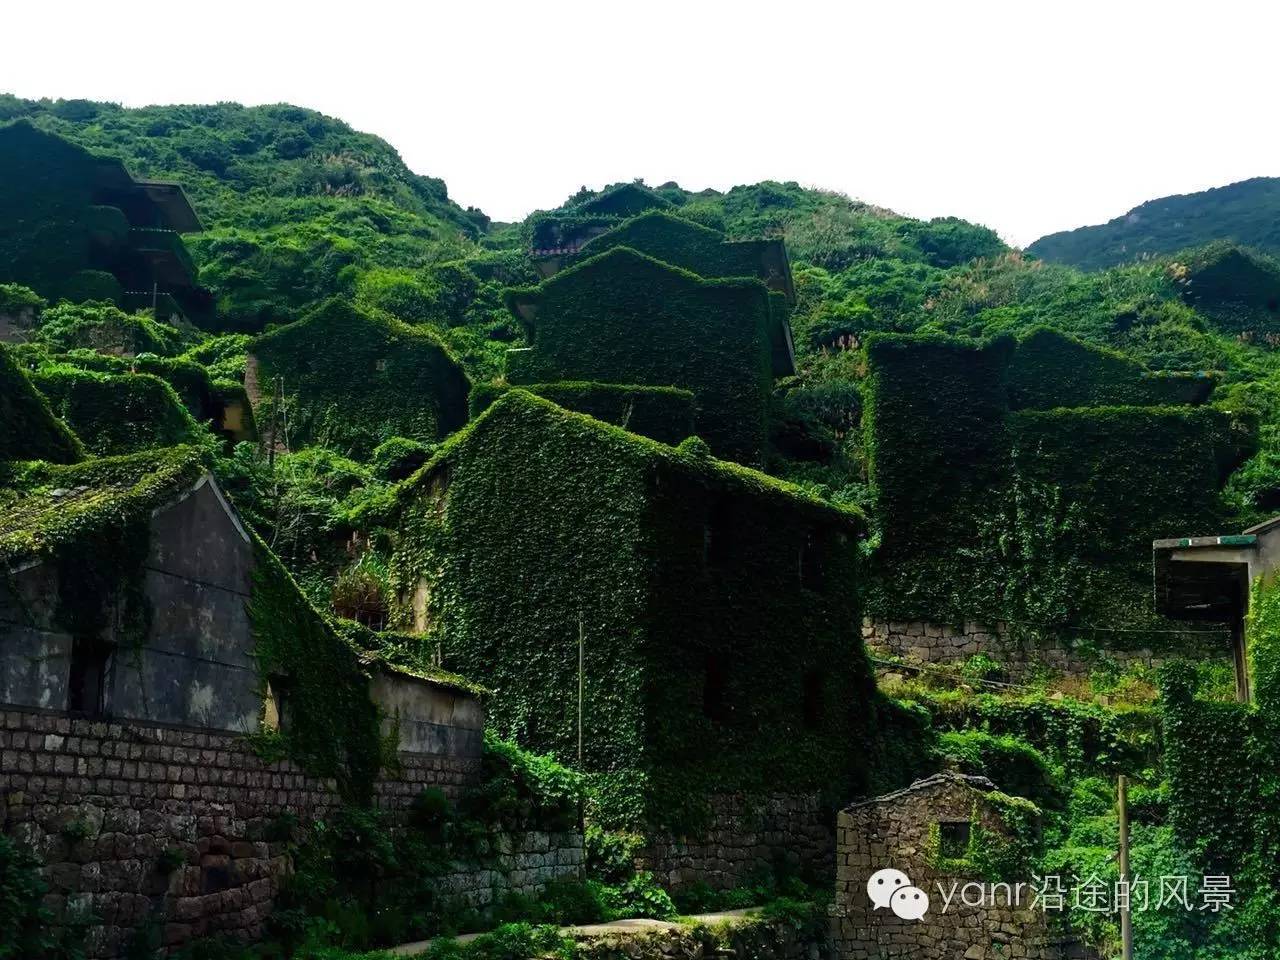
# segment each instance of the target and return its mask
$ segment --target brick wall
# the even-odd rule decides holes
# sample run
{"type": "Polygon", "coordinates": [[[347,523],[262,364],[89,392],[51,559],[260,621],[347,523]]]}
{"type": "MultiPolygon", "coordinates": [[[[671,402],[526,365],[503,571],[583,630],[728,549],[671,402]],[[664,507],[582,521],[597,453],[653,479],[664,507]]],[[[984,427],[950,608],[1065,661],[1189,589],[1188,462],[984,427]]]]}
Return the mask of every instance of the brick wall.
{"type": "MultiPolygon", "coordinates": [[[[31,848],[42,860],[50,891],[46,901],[60,924],[77,915],[91,915],[87,945],[90,958],[118,957],[132,930],[153,917],[163,923],[165,943],[172,946],[202,935],[224,932],[250,939],[259,937],[282,878],[293,868],[285,845],[266,841],[263,829],[282,811],[292,812],[301,824],[326,815],[339,804],[333,784],[310,777],[290,762],[263,762],[235,735],[139,724],[78,720],[59,715],[0,708],[0,822],[5,832],[31,848]],[[164,871],[168,859],[180,860],[175,870],[164,871]]],[[[496,855],[485,868],[462,864],[441,882],[442,889],[483,906],[504,889],[533,893],[550,878],[582,874],[582,836],[531,833],[495,838],[496,855]]],[[[396,818],[425,787],[438,787],[453,800],[478,776],[480,760],[402,753],[399,776],[376,784],[376,804],[396,818]]]]}
{"type": "Polygon", "coordinates": [[[960,625],[947,625],[920,621],[886,622],[863,621],[862,635],[869,653],[900,657],[914,663],[959,666],[975,654],[982,653],[997,661],[1013,681],[1026,679],[1030,674],[1046,670],[1072,677],[1088,678],[1103,656],[1125,667],[1137,664],[1156,670],[1171,659],[1186,658],[1232,662],[1228,631],[1212,634],[1194,633],[1166,635],[1168,643],[1160,648],[1117,649],[1108,643],[1115,637],[1101,634],[1096,638],[1098,652],[1072,647],[1058,641],[1035,644],[1023,644],[1011,637],[1006,623],[987,625],[971,622],[960,625]]]}
{"type": "Polygon", "coordinates": [[[834,834],[831,811],[823,807],[816,795],[798,794],[776,794],[752,799],[730,793],[710,797],[711,822],[693,838],[669,835],[652,837],[638,859],[638,867],[654,872],[659,882],[674,890],[702,880],[715,889],[733,889],[760,873],[781,866],[815,875],[829,874],[834,864],[834,834]]]}

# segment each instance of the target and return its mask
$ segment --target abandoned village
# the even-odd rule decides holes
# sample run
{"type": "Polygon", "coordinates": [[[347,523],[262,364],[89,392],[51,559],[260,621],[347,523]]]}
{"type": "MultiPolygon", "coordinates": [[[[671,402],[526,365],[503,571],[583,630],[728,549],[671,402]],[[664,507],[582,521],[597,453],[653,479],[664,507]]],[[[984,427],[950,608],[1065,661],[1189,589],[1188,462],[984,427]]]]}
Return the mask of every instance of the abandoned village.
{"type": "MultiPolygon", "coordinates": [[[[181,354],[179,332],[215,329],[217,307],[183,242],[203,225],[181,184],[136,178],[123,164],[20,120],[0,128],[5,226],[0,366],[0,832],[36,859],[49,926],[82,931],[90,958],[122,958],[144,928],[171,954],[211,936],[261,941],[298,896],[289,885],[308,870],[297,838],[350,810],[377,811],[395,835],[420,837],[434,805],[468,810],[500,764],[551,764],[574,788],[550,799],[523,793],[468,847],[447,830],[428,885],[434,909],[486,910],[585,878],[600,836],[623,837],[622,875],[649,875],[666,894],[723,897],[765,874],[801,876],[830,895],[819,925],[775,953],[842,960],[1091,956],[1079,931],[1014,905],[964,905],[905,921],[867,900],[868,878],[891,866],[925,889],[1006,869],[1027,880],[1044,800],[1024,779],[941,759],[929,746],[931,718],[892,695],[936,675],[996,698],[1054,678],[1036,717],[1006,708],[1010,727],[1053,726],[1046,717],[1100,668],[1152,672],[1181,660],[1222,669],[1236,701],[1211,708],[1253,712],[1276,696],[1276,676],[1253,665],[1250,607],[1280,560],[1280,524],[1218,530],[1222,486],[1256,448],[1256,424],[1213,404],[1216,380],[1198,370],[1157,372],[1051,329],[985,339],[884,332],[862,342],[868,503],[837,502],[771,471],[775,384],[796,374],[796,281],[781,237],[729,238],[640,184],[620,185],[539,219],[526,250],[538,280],[504,286],[513,339],[500,376],[476,383],[436,334],[340,299],[261,332],[235,334],[236,353],[181,354]],[[285,458],[326,446],[389,465],[385,485],[342,525],[297,535],[244,506],[219,457],[285,458]],[[1040,627],[1052,617],[1007,587],[1015,562],[1029,594],[1089,589],[1088,643],[1040,627]],[[387,589],[323,597],[308,576],[374,568],[387,589]],[[61,323],[56,301],[97,304],[91,322],[61,323]],[[307,571],[277,555],[288,536],[306,536],[307,571]]],[[[1152,764],[1143,714],[1104,720],[1119,726],[1133,771],[1152,764]]],[[[1180,689],[1187,724],[1209,708],[1189,678],[1180,689]]]]}

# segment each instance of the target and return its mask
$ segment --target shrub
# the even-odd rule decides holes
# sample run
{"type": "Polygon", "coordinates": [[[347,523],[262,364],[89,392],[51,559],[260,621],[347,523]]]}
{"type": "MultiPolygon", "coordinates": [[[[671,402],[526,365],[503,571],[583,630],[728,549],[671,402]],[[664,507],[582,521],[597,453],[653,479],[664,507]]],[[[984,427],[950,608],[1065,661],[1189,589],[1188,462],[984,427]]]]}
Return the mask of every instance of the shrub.
{"type": "Polygon", "coordinates": [[[965,773],[987,776],[1004,792],[1030,799],[1042,808],[1057,809],[1063,806],[1062,788],[1043,755],[1028,743],[1010,735],[997,736],[978,730],[964,730],[940,734],[938,749],[941,756],[965,773]]]}
{"type": "Polygon", "coordinates": [[[50,914],[41,904],[47,889],[39,874],[39,863],[33,855],[16,845],[12,839],[0,833],[0,960],[74,960],[83,954],[74,944],[75,930],[70,931],[64,936],[54,935],[50,914]]]}
{"type": "Polygon", "coordinates": [[[410,476],[426,463],[435,449],[434,445],[403,437],[392,437],[375,448],[371,457],[370,466],[376,477],[389,482],[398,482],[410,476]]]}

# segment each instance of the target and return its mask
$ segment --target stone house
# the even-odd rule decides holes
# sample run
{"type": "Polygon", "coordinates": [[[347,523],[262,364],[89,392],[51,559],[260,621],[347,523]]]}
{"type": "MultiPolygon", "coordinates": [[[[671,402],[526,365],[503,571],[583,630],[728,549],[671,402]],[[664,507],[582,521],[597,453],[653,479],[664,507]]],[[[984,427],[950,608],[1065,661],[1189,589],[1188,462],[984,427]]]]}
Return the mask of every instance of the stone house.
{"type": "Polygon", "coordinates": [[[822,790],[850,789],[865,765],[850,747],[868,723],[873,682],[859,646],[856,591],[861,515],[809,497],[797,488],[736,465],[713,460],[697,440],[672,448],[569,411],[521,390],[510,390],[450,441],[405,487],[393,568],[399,577],[394,617],[438,646],[441,665],[496,690],[490,716],[496,731],[608,779],[623,820],[648,832],[647,865],[675,886],[701,879],[728,888],[778,858],[815,869],[831,862],[831,815],[816,798],[822,790]]]}
{"type": "MultiPolygon", "coordinates": [[[[8,574],[0,585],[0,703],[13,707],[70,713],[92,719],[130,720],[240,733],[258,730],[270,686],[288,687],[288,676],[262,676],[251,612],[255,570],[263,553],[211,476],[191,455],[180,450],[148,456],[98,461],[62,474],[88,481],[67,486],[39,485],[11,503],[0,533],[8,574]],[[115,578],[133,552],[140,558],[136,578],[115,578]],[[74,530],[55,552],[48,549],[64,524],[74,530]],[[119,514],[137,518],[117,529],[119,514]],[[115,556],[94,556],[115,546],[121,551],[115,556]]],[[[366,652],[358,658],[369,673],[369,694],[387,716],[401,719],[401,747],[412,752],[479,756],[484,712],[470,687],[386,663],[366,652]]],[[[272,710],[282,722],[287,712],[276,702],[272,710]]]]}
{"type": "MultiPolygon", "coordinates": [[[[387,663],[372,650],[358,650],[311,607],[272,555],[247,530],[194,450],[179,448],[63,466],[25,466],[16,485],[0,489],[0,806],[0,826],[41,858],[55,924],[87,913],[89,957],[118,957],[134,928],[159,922],[169,947],[212,932],[256,939],[290,863],[285,845],[267,840],[267,824],[286,810],[303,823],[325,816],[362,790],[368,802],[400,818],[425,788],[438,788],[454,800],[479,776],[485,714],[477,689],[457,678],[387,663]],[[264,726],[278,729],[287,759],[262,757],[249,735],[264,726]],[[380,770],[380,737],[398,734],[398,762],[390,773],[380,770]],[[315,703],[322,701],[339,725],[313,732],[315,703]],[[376,762],[358,767],[350,757],[373,744],[376,762]],[[370,778],[363,784],[343,783],[357,774],[370,778]]],[[[520,874],[509,877],[464,866],[449,881],[459,895],[487,897],[492,887],[530,892],[547,878],[545,850],[569,847],[572,853],[551,874],[579,875],[581,838],[514,837],[520,874]]]]}
{"type": "Polygon", "coordinates": [[[1031,875],[993,884],[979,873],[969,859],[976,834],[1012,840],[1014,831],[997,799],[1001,796],[986,778],[944,772],[918,781],[903,789],[846,807],[837,817],[837,874],[832,933],[842,960],[886,960],[899,957],[915,960],[980,960],[999,958],[1054,960],[1067,956],[1067,947],[1051,934],[1043,911],[1033,907],[1031,875]],[[899,886],[924,906],[926,912],[894,910],[891,896],[878,891],[899,886]]]}

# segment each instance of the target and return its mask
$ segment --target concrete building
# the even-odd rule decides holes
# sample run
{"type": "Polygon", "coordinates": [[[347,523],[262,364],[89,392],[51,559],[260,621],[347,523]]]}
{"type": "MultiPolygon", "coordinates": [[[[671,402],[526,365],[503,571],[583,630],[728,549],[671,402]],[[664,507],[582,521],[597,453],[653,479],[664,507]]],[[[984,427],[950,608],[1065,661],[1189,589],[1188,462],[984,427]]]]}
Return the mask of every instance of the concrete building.
{"type": "Polygon", "coordinates": [[[1176,619],[1226,624],[1231,632],[1231,655],[1235,666],[1237,695],[1242,702],[1253,699],[1244,625],[1248,610],[1251,585],[1260,577],[1271,578],[1280,563],[1280,517],[1276,517],[1237,534],[1161,539],[1153,541],[1153,560],[1155,605],[1158,612],[1176,619]]]}
{"type": "Polygon", "coordinates": [[[111,299],[127,310],[154,307],[157,319],[201,319],[212,310],[212,295],[197,285],[197,271],[180,235],[202,230],[201,223],[180,184],[134,177],[118,159],[96,154],[22,120],[0,127],[0,175],[5,178],[5,196],[0,199],[0,218],[18,226],[1,244],[0,281],[25,284],[52,301],[63,295],[72,300],[111,299]]]}

